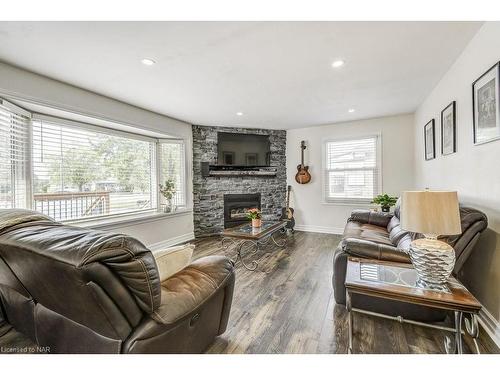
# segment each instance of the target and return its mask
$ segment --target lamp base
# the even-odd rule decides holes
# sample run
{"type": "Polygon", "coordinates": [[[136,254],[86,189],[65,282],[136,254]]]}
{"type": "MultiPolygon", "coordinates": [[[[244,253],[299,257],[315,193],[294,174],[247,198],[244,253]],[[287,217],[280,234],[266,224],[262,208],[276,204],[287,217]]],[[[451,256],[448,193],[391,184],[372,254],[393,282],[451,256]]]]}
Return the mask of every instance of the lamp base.
{"type": "Polygon", "coordinates": [[[447,283],[455,264],[455,251],[450,245],[433,237],[427,238],[417,239],[411,243],[409,253],[411,261],[418,275],[417,285],[429,289],[448,291],[447,283]]]}
{"type": "Polygon", "coordinates": [[[442,284],[440,284],[430,283],[419,278],[417,278],[416,282],[416,286],[425,289],[446,292],[450,292],[450,290],[446,282],[442,284]]]}

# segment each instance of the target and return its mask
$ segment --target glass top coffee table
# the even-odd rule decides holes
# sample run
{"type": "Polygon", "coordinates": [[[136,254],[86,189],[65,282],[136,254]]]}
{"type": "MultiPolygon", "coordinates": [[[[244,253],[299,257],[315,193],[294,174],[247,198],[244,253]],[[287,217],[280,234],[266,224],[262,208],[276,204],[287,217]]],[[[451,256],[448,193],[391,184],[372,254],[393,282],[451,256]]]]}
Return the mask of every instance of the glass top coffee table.
{"type": "Polygon", "coordinates": [[[448,331],[454,333],[455,337],[453,341],[446,337],[445,346],[447,354],[453,352],[461,354],[463,350],[462,339],[462,320],[465,319],[465,327],[467,332],[472,338],[478,353],[477,339],[479,334],[477,316],[481,308],[481,304],[474,297],[459,281],[452,277],[449,280],[446,291],[429,289],[417,285],[417,275],[411,264],[406,264],[349,257],[345,282],[346,292],[346,305],[348,312],[349,338],[348,353],[352,353],[352,336],[353,322],[352,311],[356,312],[390,319],[417,325],[448,331]],[[400,316],[396,317],[351,307],[351,294],[358,294],[446,310],[455,312],[455,327],[453,328],[405,319],[400,316]]]}
{"type": "Polygon", "coordinates": [[[236,247],[237,255],[235,262],[239,259],[244,267],[252,272],[258,268],[258,263],[255,259],[249,264],[244,261],[242,253],[245,248],[254,254],[260,247],[268,244],[271,240],[277,247],[285,247],[287,240],[286,236],[282,236],[283,238],[279,239],[275,238],[277,233],[285,233],[285,228],[287,224],[287,221],[262,221],[261,227],[256,228],[252,227],[251,222],[234,227],[225,229],[221,234],[222,238],[222,246],[227,250],[231,247],[236,247]]]}

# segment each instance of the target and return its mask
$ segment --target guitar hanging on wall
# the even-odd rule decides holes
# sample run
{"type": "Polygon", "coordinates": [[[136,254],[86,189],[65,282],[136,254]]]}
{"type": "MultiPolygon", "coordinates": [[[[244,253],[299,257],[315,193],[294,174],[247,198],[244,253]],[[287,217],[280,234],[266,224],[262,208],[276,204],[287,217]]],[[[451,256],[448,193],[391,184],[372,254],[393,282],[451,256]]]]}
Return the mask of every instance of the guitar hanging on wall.
{"type": "Polygon", "coordinates": [[[309,170],[309,166],[305,166],[304,163],[304,150],[306,149],[305,142],[306,141],[301,141],[301,164],[296,167],[298,171],[295,177],[296,182],[300,184],[306,184],[310,182],[311,180],[311,176],[308,170],[309,170]]]}

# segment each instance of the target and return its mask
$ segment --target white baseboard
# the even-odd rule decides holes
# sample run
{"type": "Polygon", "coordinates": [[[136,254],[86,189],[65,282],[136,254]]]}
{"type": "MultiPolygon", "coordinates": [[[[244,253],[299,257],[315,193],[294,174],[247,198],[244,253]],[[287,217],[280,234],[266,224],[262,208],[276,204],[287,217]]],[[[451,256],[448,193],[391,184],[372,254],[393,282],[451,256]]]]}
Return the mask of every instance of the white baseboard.
{"type": "Polygon", "coordinates": [[[479,314],[479,322],[486,332],[495,343],[499,349],[500,347],[500,324],[491,314],[488,310],[483,307],[479,314]]]}
{"type": "Polygon", "coordinates": [[[178,236],[162,241],[146,246],[151,250],[157,250],[166,248],[177,245],[181,243],[189,241],[195,239],[194,232],[190,232],[185,234],[178,236]]]}
{"type": "Polygon", "coordinates": [[[337,234],[339,235],[343,234],[344,228],[328,227],[323,226],[303,225],[295,225],[294,229],[298,231],[309,232],[320,233],[337,234]]]}

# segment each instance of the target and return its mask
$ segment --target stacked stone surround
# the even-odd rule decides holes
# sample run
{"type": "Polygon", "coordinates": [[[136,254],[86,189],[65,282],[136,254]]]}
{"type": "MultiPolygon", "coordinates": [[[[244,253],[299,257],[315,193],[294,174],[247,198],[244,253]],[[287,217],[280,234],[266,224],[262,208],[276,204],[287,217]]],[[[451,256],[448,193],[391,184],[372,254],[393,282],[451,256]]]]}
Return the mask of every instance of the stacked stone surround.
{"type": "Polygon", "coordinates": [[[221,233],[224,227],[224,194],[234,194],[261,193],[261,207],[264,220],[278,220],[281,215],[281,209],[285,204],[287,183],[286,178],[286,131],[280,130],[252,129],[219,127],[193,125],[193,195],[194,229],[196,237],[221,233]],[[248,176],[212,177],[202,177],[201,168],[201,162],[216,163],[217,155],[217,135],[219,131],[236,133],[269,135],[271,156],[271,167],[277,168],[277,176],[267,177],[248,176]]]}

